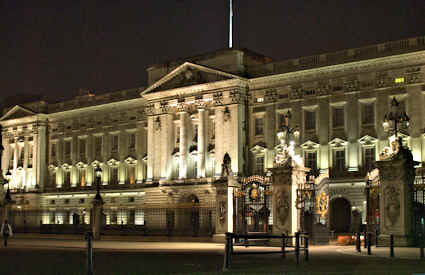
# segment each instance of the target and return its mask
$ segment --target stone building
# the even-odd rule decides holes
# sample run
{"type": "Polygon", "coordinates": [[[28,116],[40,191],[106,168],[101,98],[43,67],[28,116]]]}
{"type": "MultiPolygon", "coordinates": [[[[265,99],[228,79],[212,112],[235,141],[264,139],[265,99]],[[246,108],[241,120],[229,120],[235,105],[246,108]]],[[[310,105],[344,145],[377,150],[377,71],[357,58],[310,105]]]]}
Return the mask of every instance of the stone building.
{"type": "Polygon", "coordinates": [[[195,204],[208,212],[197,221],[199,228],[213,228],[216,221],[216,188],[214,182],[221,176],[223,159],[226,153],[230,156],[232,173],[240,178],[256,175],[267,175],[267,169],[272,167],[278,142],[276,135],[290,110],[290,125],[299,127],[301,135],[295,139],[297,153],[303,156],[305,165],[320,172],[317,188],[329,196],[330,206],[328,223],[332,230],[350,232],[353,223],[365,222],[365,176],[372,168],[381,151],[390,144],[381,124],[394,96],[410,117],[410,127],[402,132],[403,141],[413,152],[414,160],[422,163],[425,159],[425,116],[424,107],[425,36],[330,53],[280,61],[246,50],[227,49],[147,68],[148,86],[115,92],[98,94],[85,90],[71,100],[57,103],[37,102],[8,107],[1,118],[3,152],[1,169],[12,173],[9,185],[15,203],[13,207],[17,211],[39,211],[41,216],[15,217],[15,224],[52,224],[74,224],[73,214],[78,214],[82,222],[90,224],[90,210],[96,187],[95,167],[102,167],[101,193],[105,201],[105,224],[145,224],[153,232],[169,227],[184,229],[186,223],[193,222],[193,218],[179,218],[179,212],[188,210],[181,205],[195,204]]]}

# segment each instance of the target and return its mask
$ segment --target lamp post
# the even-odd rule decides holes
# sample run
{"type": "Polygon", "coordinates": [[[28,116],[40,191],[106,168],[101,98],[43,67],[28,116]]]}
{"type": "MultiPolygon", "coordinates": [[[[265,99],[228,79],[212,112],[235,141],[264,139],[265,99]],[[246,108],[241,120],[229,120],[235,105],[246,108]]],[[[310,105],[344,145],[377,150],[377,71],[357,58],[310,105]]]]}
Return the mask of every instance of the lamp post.
{"type": "Polygon", "coordinates": [[[400,111],[399,108],[400,103],[397,101],[395,97],[394,96],[391,102],[391,109],[389,113],[385,114],[383,121],[383,125],[384,131],[389,133],[394,132],[395,137],[397,138],[398,134],[399,128],[408,128],[410,119],[407,115],[405,111],[400,111]]]}
{"type": "Polygon", "coordinates": [[[298,126],[292,127],[290,125],[290,121],[292,117],[292,115],[290,111],[288,111],[287,114],[284,115],[284,122],[282,126],[282,131],[278,132],[277,135],[282,144],[284,141],[285,145],[290,145],[289,140],[292,135],[296,138],[300,135],[300,132],[298,126]]]}
{"type": "Polygon", "coordinates": [[[98,200],[102,200],[102,198],[100,194],[100,183],[102,174],[102,170],[98,165],[95,170],[96,180],[96,192],[95,199],[98,200]]]}
{"type": "Polygon", "coordinates": [[[370,190],[372,182],[369,177],[368,177],[366,181],[365,192],[366,190],[366,231],[369,232],[370,232],[370,196],[370,190]]]}
{"type": "Polygon", "coordinates": [[[98,165],[95,170],[96,180],[96,194],[92,202],[93,206],[92,216],[92,228],[93,236],[94,240],[99,240],[100,238],[100,234],[103,222],[102,216],[103,214],[103,200],[100,194],[100,183],[102,174],[102,170],[98,165]]]}
{"type": "Polygon", "coordinates": [[[5,197],[5,200],[9,202],[13,199],[11,199],[10,188],[10,180],[12,175],[11,174],[9,169],[6,173],[5,178],[5,184],[9,185],[8,186],[5,197]]]}

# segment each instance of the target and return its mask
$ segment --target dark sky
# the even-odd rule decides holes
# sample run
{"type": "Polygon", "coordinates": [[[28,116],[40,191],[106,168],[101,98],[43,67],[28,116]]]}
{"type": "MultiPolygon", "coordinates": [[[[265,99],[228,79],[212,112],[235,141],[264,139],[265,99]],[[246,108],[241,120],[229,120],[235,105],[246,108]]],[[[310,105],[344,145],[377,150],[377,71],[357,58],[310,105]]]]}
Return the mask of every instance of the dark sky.
{"type": "MultiPolygon", "coordinates": [[[[22,94],[38,94],[50,101],[73,97],[81,86],[96,91],[109,91],[146,85],[146,69],[148,65],[182,57],[187,57],[227,47],[228,41],[228,0],[139,0],[135,1],[99,0],[69,1],[0,0],[0,32],[2,36],[0,42],[1,90],[0,100],[22,94]]],[[[245,47],[278,60],[376,43],[421,35],[425,35],[425,0],[354,0],[234,0],[235,24],[234,46],[240,48],[245,47]]]]}

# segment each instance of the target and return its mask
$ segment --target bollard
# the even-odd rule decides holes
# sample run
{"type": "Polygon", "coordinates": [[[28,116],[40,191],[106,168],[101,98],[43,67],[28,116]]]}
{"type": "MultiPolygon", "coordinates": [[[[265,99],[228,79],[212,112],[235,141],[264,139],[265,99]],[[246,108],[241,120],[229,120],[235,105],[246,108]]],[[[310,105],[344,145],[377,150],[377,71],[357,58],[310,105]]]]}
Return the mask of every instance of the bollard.
{"type": "Polygon", "coordinates": [[[392,234],[390,234],[390,257],[393,258],[394,258],[394,235],[392,234]]]}
{"type": "Polygon", "coordinates": [[[93,275],[93,256],[92,245],[92,241],[93,233],[89,231],[90,232],[86,232],[87,248],[87,275],[93,275]]]}
{"type": "Polygon", "coordinates": [[[367,235],[366,231],[363,232],[364,238],[364,248],[367,248],[367,235]]]}
{"type": "Polygon", "coordinates": [[[308,262],[309,260],[309,237],[307,236],[305,237],[304,238],[304,249],[305,261],[308,262]]]}
{"type": "Polygon", "coordinates": [[[282,249],[281,247],[282,253],[282,258],[286,258],[286,250],[285,252],[286,246],[286,238],[285,234],[282,234],[282,249]]]}
{"type": "Polygon", "coordinates": [[[368,250],[367,251],[368,255],[371,255],[371,243],[372,235],[371,233],[367,233],[367,246],[368,250]]]}
{"type": "Polygon", "coordinates": [[[297,265],[299,264],[299,260],[300,248],[300,234],[301,233],[297,232],[295,234],[295,242],[296,248],[295,246],[296,261],[297,265]]]}
{"type": "Polygon", "coordinates": [[[360,232],[357,232],[356,245],[357,252],[361,252],[361,243],[360,239],[361,235],[360,232]]]}
{"type": "Polygon", "coordinates": [[[375,230],[375,246],[378,247],[378,230],[375,230]]]}
{"type": "Polygon", "coordinates": [[[223,271],[227,271],[230,267],[230,245],[232,240],[231,239],[231,233],[227,232],[226,233],[225,249],[224,252],[224,262],[223,271]]]}

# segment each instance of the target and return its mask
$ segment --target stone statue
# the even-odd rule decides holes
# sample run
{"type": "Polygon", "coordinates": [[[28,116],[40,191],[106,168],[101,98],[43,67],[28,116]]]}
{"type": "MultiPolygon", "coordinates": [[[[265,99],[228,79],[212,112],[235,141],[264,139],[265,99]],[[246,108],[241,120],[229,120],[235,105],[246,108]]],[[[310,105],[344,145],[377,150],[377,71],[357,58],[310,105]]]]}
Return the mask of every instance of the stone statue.
{"type": "Polygon", "coordinates": [[[228,153],[227,152],[224,156],[222,166],[221,176],[223,177],[232,175],[231,174],[231,159],[228,153]]]}

